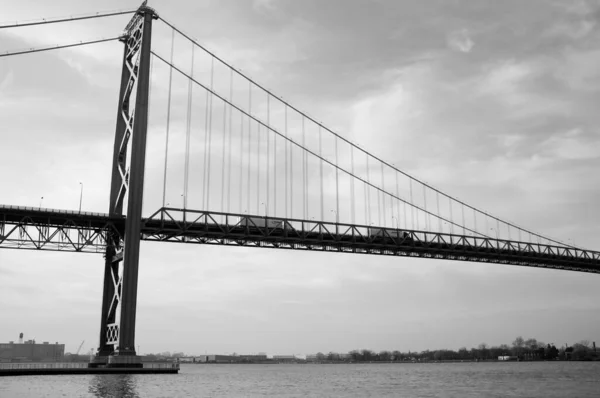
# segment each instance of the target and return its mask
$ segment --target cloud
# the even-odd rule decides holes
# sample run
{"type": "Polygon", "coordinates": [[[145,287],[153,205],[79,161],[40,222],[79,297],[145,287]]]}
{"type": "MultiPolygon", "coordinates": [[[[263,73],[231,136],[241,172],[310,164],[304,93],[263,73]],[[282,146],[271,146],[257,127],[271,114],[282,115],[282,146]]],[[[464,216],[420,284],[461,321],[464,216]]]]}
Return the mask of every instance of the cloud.
{"type": "Polygon", "coordinates": [[[447,43],[450,48],[456,51],[466,53],[470,53],[475,44],[471,38],[467,29],[462,29],[448,34],[447,39],[447,43]]]}
{"type": "Polygon", "coordinates": [[[254,9],[261,11],[271,11],[275,9],[275,4],[277,0],[253,0],[252,4],[254,9]]]}
{"type": "Polygon", "coordinates": [[[576,128],[561,134],[553,135],[541,144],[542,153],[547,156],[570,160],[580,160],[600,158],[600,137],[592,134],[586,134],[580,129],[576,128]]]}

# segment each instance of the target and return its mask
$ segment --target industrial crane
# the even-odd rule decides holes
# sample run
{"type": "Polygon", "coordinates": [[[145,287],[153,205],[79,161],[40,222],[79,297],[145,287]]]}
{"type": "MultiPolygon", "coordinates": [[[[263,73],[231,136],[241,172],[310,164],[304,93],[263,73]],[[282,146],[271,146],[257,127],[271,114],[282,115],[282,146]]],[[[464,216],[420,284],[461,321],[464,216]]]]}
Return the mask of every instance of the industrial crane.
{"type": "Polygon", "coordinates": [[[77,350],[75,354],[75,355],[79,355],[79,353],[85,341],[86,340],[83,340],[77,350]]]}

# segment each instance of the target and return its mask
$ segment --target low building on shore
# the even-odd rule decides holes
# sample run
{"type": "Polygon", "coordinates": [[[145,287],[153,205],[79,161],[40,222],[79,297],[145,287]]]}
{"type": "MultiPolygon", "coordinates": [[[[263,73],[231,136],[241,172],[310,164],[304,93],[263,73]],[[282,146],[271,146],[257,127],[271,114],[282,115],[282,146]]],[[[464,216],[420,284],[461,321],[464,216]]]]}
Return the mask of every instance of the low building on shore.
{"type": "Polygon", "coordinates": [[[45,342],[38,344],[33,340],[29,340],[23,343],[16,343],[12,342],[6,343],[0,343],[0,362],[46,362],[59,361],[63,360],[64,356],[65,345],[56,343],[52,344],[45,342]]]}

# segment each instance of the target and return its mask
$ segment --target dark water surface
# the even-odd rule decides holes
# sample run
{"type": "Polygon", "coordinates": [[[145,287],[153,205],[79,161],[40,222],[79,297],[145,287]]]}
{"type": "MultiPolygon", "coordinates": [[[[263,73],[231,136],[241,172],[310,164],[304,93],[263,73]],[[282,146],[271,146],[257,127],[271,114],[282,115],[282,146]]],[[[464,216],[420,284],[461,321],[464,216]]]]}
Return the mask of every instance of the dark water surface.
{"type": "Polygon", "coordinates": [[[97,375],[0,377],[0,397],[189,397],[258,397],[262,396],[285,397],[593,397],[600,397],[600,362],[544,362],[514,363],[483,363],[332,365],[183,365],[179,375],[97,375]]]}

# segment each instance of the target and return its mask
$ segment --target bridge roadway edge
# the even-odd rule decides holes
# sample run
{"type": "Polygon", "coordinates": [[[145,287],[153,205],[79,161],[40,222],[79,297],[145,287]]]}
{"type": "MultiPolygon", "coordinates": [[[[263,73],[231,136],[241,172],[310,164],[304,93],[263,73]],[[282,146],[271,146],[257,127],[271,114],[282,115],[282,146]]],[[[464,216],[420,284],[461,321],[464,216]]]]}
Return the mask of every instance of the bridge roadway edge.
{"type": "MultiPolygon", "coordinates": [[[[334,252],[451,260],[522,266],[593,273],[600,274],[600,252],[570,247],[551,246],[448,234],[408,230],[401,232],[408,234],[410,239],[393,238],[402,230],[384,228],[387,236],[371,237],[360,232],[365,226],[337,224],[340,233],[335,233],[336,224],[293,219],[269,218],[286,224],[282,230],[251,225],[243,226],[241,222],[264,217],[187,210],[187,221],[178,221],[174,213],[184,210],[164,208],[147,218],[142,218],[140,231],[141,240],[180,243],[203,244],[334,252]],[[226,218],[226,224],[219,224],[219,217],[226,218]],[[315,223],[322,229],[322,233],[317,233],[315,223]],[[525,251],[514,251],[523,248],[525,244],[525,251]]],[[[104,253],[106,244],[103,238],[109,230],[120,234],[124,233],[125,216],[111,217],[107,214],[0,205],[0,234],[4,225],[5,236],[0,236],[0,248],[97,253],[104,253]],[[33,239],[29,242],[19,240],[11,230],[18,226],[40,230],[56,228],[93,231],[96,239],[93,244],[84,241],[80,245],[56,246],[61,243],[33,239]]]]}

